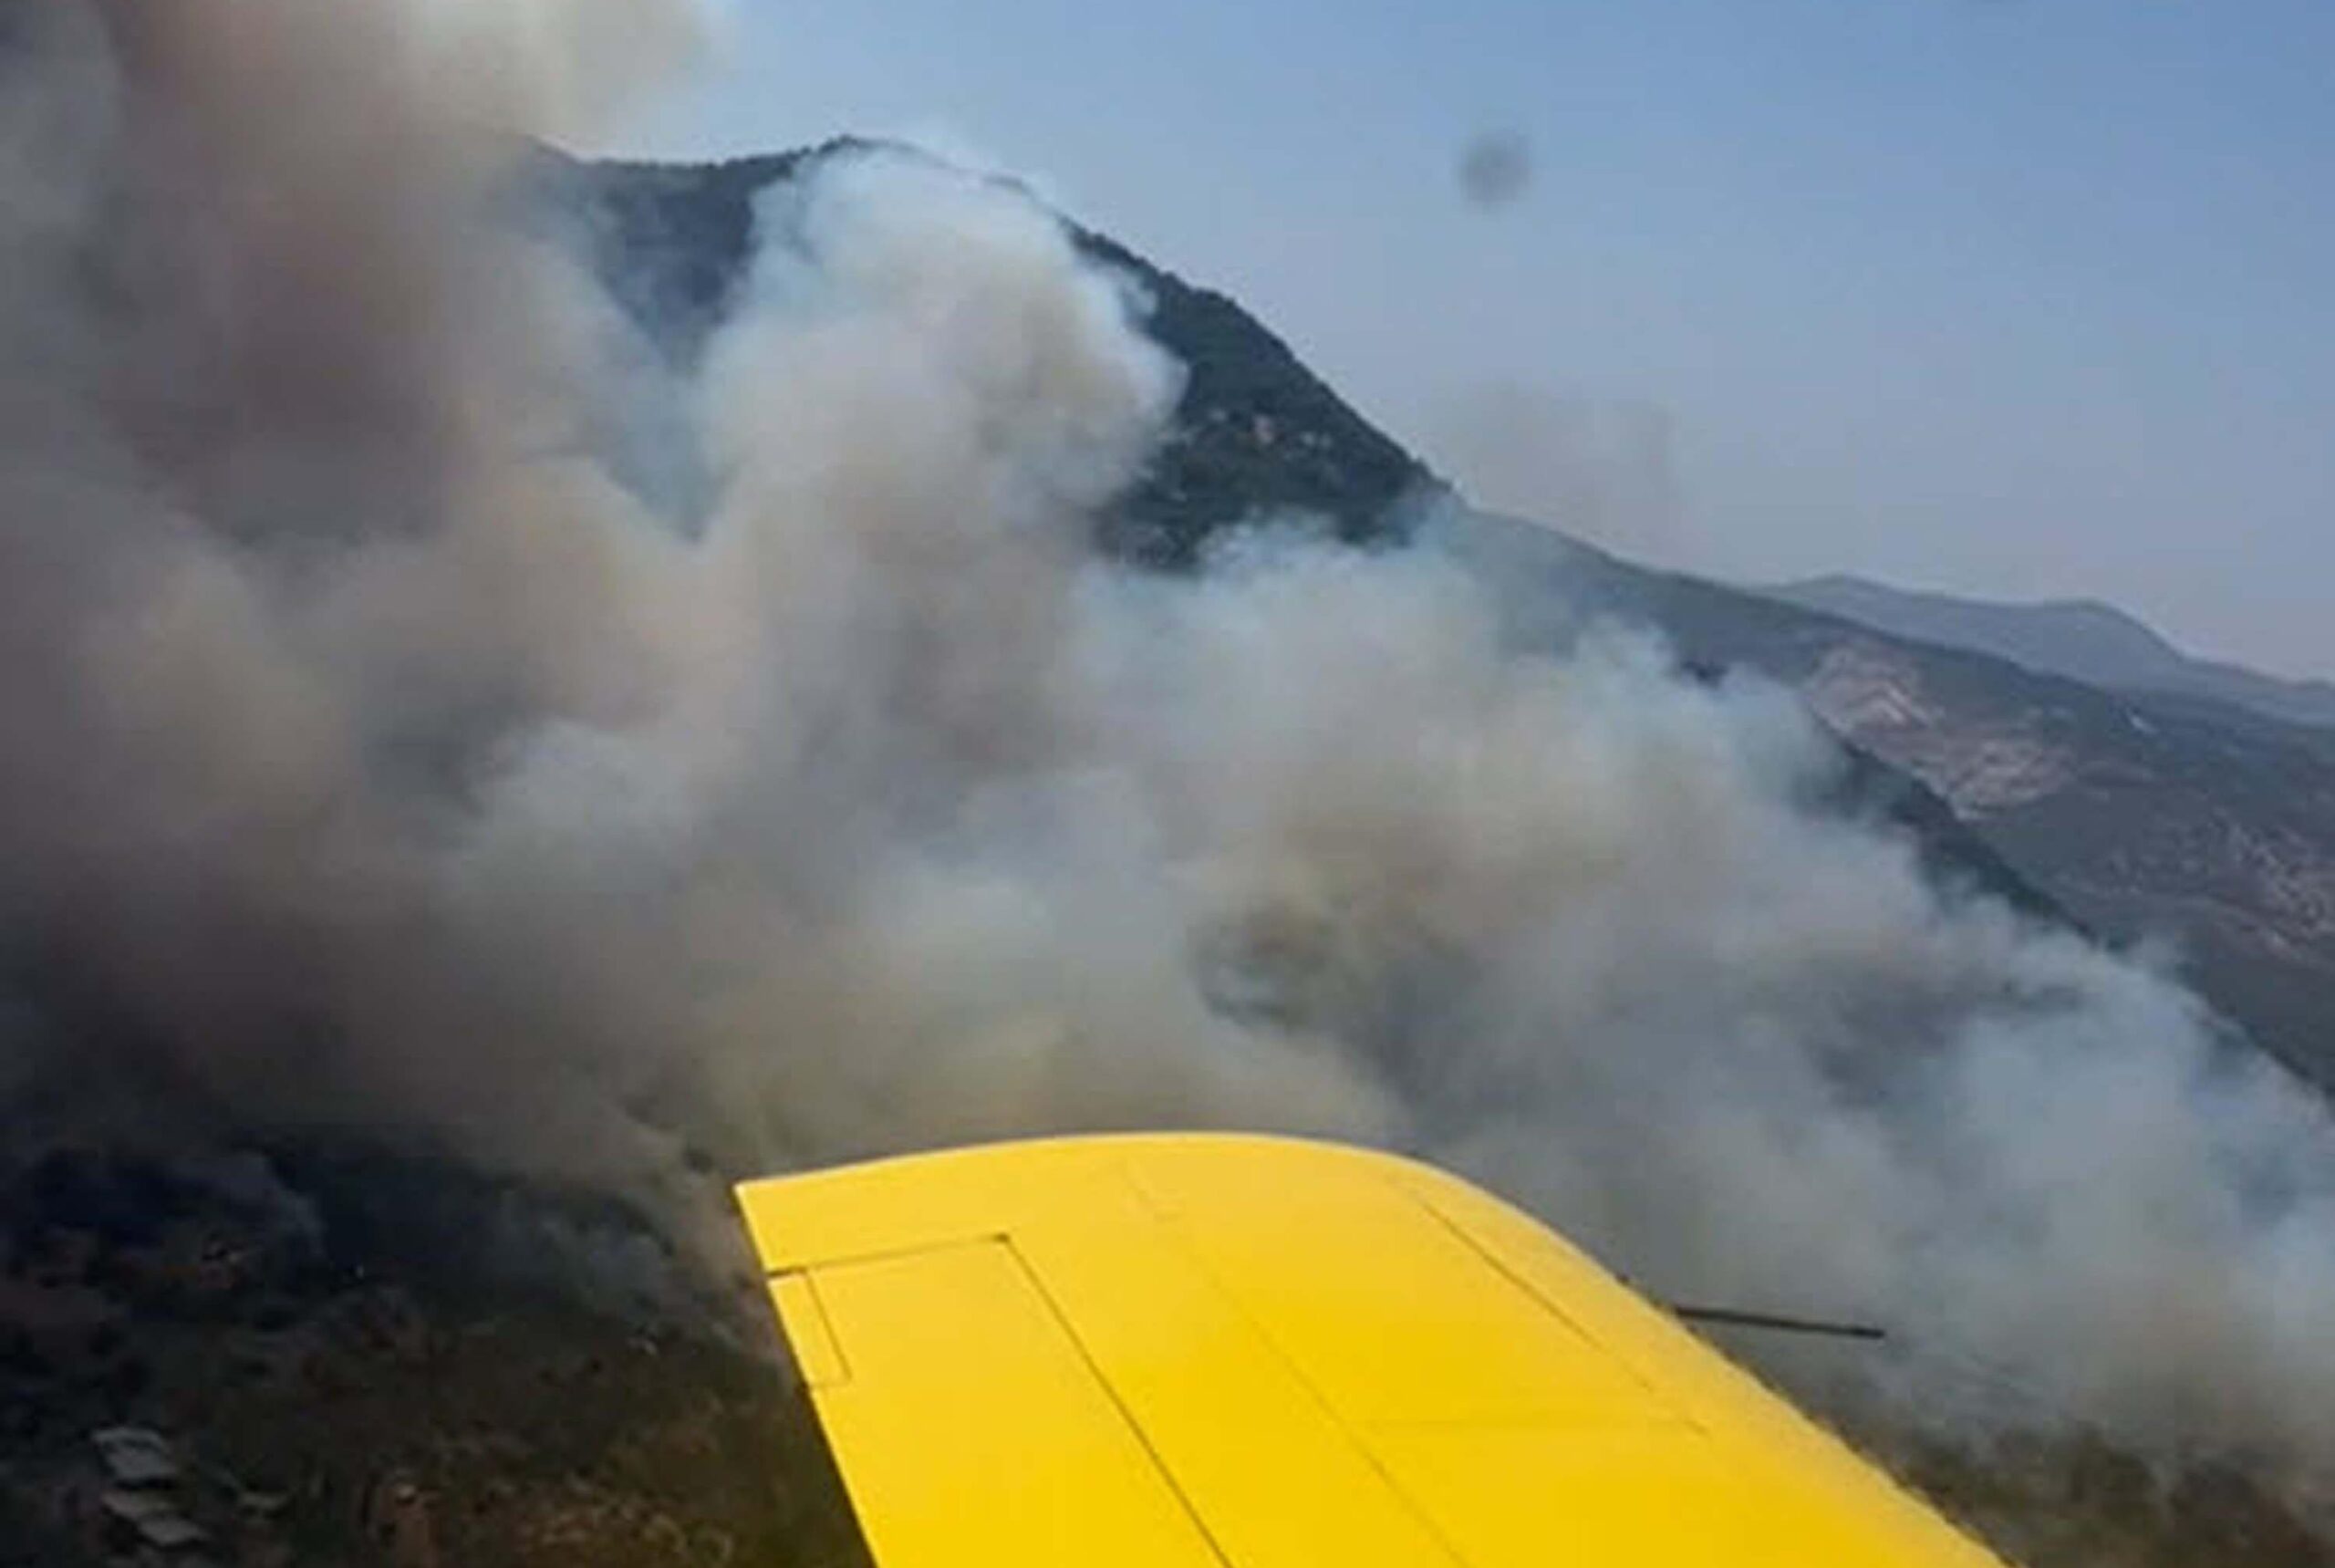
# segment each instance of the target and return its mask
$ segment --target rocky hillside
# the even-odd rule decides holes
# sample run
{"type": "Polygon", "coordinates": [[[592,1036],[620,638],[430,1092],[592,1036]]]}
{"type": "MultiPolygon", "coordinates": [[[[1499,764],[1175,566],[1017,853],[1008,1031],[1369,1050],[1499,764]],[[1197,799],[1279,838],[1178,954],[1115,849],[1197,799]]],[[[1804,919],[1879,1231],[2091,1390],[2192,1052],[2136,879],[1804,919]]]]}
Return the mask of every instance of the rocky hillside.
{"type": "Polygon", "coordinates": [[[1457,546],[1487,565],[1522,614],[1556,627],[1568,616],[1603,612],[1652,621],[1693,661],[1754,667],[1796,687],[1837,732],[1934,789],[2013,869],[2097,931],[2123,943],[2170,940],[2185,970],[2216,1007],[2292,1066],[2322,1085],[2335,1084],[2335,733],[2182,699],[2109,691],[1985,655],[1889,635],[1856,622],[1690,577],[1643,569],[1528,523],[1472,516],[1452,525],[1457,546]]]}
{"type": "Polygon", "coordinates": [[[2111,606],[2091,601],[2005,604],[1904,590],[1851,576],[1833,576],[1763,591],[1772,596],[1898,637],[1994,655],[2041,673],[2060,675],[2113,691],[2176,701],[2299,724],[2335,726],[2335,685],[2322,680],[2288,680],[2187,654],[2140,620],[2111,606]]]}

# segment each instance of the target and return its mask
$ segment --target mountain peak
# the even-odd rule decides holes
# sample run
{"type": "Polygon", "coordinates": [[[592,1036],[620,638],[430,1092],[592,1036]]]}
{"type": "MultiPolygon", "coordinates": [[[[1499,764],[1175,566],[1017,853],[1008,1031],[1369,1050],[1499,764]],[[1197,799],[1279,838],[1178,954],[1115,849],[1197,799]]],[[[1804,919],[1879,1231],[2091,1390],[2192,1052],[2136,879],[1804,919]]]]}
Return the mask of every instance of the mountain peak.
{"type": "MultiPolygon", "coordinates": [[[[1107,237],[1064,218],[1075,242],[1090,258],[1131,278],[1147,305],[1146,329],[1188,368],[1174,429],[1143,481],[1105,524],[1115,551],[1157,566],[1188,566],[1221,531],[1258,518],[1299,514],[1324,519],[1340,539],[1374,544],[1399,536],[1411,496],[1436,483],[1422,462],[1361,417],[1269,329],[1228,296],[1193,285],[1107,237]]],[[[948,162],[911,145],[842,135],[810,148],[705,165],[560,161],[552,185],[560,202],[582,217],[593,258],[622,306],[676,353],[694,353],[726,309],[754,251],[760,198],[836,156],[877,151],[948,162]]]]}

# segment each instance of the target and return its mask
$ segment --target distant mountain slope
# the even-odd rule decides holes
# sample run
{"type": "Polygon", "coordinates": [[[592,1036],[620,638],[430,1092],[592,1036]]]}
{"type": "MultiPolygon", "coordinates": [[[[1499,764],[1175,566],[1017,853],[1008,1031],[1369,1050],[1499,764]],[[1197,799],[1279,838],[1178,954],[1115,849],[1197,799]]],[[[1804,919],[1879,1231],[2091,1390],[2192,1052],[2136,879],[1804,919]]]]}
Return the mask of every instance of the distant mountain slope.
{"type": "Polygon", "coordinates": [[[2236,707],[2103,690],[1995,657],[1896,636],[1789,602],[1632,565],[1531,523],[1469,514],[1448,525],[1453,549],[1483,566],[1532,632],[1555,636],[1571,618],[1611,614],[1659,626],[1693,663],[1757,668],[1798,689],[1835,730],[1935,789],[2010,866],[2095,929],[2117,940],[2174,940],[2188,974],[2210,1001],[2299,1072],[2335,1086],[2335,732],[2280,722],[2236,707]]]}
{"type": "Polygon", "coordinates": [[[2087,600],[2012,605],[1899,589],[1854,576],[1831,576],[1763,590],[1775,597],[1904,638],[1987,653],[2043,673],[2061,675],[2109,689],[2227,705],[2290,722],[2335,727],[2335,683],[2281,680],[2235,665],[2191,657],[2135,618],[2111,606],[2087,600]]]}

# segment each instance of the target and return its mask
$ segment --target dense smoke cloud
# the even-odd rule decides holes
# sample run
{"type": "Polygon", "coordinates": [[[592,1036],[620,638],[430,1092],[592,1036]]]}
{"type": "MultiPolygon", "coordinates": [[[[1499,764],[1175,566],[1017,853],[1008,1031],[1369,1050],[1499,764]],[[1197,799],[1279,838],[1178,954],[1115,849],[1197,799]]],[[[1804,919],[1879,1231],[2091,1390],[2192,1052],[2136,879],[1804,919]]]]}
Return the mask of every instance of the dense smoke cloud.
{"type": "Polygon", "coordinates": [[[0,153],[0,915],[9,940],[124,1013],[175,1069],[246,1116],[400,1130],[504,1168],[600,1181],[689,1228],[721,1212],[703,1177],[994,1134],[1171,1123],[1310,1129],[1420,1148],[1519,1194],[1645,1280],[1679,1292],[1884,1319],[1914,1351],[1886,1368],[1923,1419],[2094,1421],[2161,1456],[2236,1452],[2301,1484],[2335,1446],[2335,1147],[2319,1110],[2261,1064],[2219,1054],[2195,1000],[2151,971],[1926,886],[1907,845],[1821,813],[1832,753],[1784,693],[1676,680],[1647,644],[1597,636],[1561,659],[1515,656],[1468,573],[1429,552],[1373,557],[1262,541],[1183,581],[1131,574],[1089,549],[1093,518],[1140,470],[1172,416],[1180,373],[1137,329],[1141,302],[1015,192],[898,156],[838,156],[766,202],[754,275],[699,369],[669,372],[555,244],[495,217],[526,130],[560,124],[623,85],[607,64],[687,36],[686,16],[644,5],[82,4],[11,16],[0,153]],[[704,509],[662,506],[615,457],[642,431],[667,431],[713,494],[704,509]],[[1976,1357],[2030,1391],[2013,1412],[1940,1368],[1976,1357]]]}

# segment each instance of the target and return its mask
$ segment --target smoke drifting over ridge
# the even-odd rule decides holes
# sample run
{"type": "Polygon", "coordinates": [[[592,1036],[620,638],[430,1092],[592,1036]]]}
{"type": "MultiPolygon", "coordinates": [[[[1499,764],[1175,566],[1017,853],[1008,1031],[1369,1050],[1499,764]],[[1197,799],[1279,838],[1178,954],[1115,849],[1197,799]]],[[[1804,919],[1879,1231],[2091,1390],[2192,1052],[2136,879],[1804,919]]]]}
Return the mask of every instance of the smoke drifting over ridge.
{"type": "Polygon", "coordinates": [[[555,244],[494,216],[531,130],[566,128],[626,88],[625,64],[685,55],[689,14],[655,4],[70,4],[0,11],[0,933],[109,1000],[177,1069],[249,1116],[405,1128],[498,1166],[603,1182],[688,1224],[710,1211],[692,1151],[736,1172],[993,1134],[1173,1123],[1310,1129],[1414,1147],[1483,1176],[1666,1288],[1888,1320],[1918,1350],[1892,1369],[1922,1420],[2092,1420],[2157,1454],[2236,1453],[2309,1489],[2335,1444],[2335,1145],[2320,1110],[2261,1064],[2218,1057],[2195,1001],[2153,971],[1925,887],[1906,846],[1817,812],[1831,753],[1787,696],[1750,683],[1688,684],[1629,639],[1593,639],[1561,661],[1506,649],[1482,590],[1449,561],[1261,541],[1188,582],[1134,574],[1094,555],[1089,527],[1166,430],[1180,373],[1138,330],[1140,305],[1022,196],[900,157],[838,156],[770,200],[748,293],[696,369],[669,369],[555,244]],[[713,478],[702,515],[659,504],[617,455],[654,435],[713,478]],[[2031,1391],[2013,1410],[1940,1369],[1968,1356],[2031,1391]]]}

